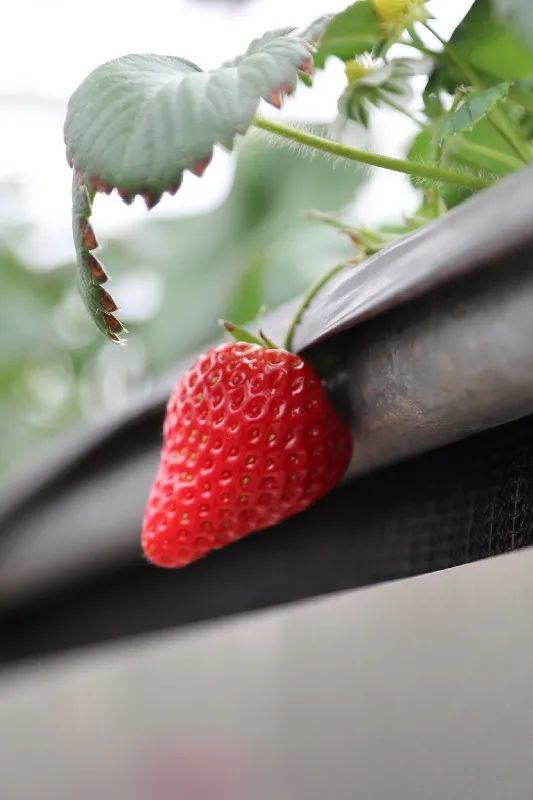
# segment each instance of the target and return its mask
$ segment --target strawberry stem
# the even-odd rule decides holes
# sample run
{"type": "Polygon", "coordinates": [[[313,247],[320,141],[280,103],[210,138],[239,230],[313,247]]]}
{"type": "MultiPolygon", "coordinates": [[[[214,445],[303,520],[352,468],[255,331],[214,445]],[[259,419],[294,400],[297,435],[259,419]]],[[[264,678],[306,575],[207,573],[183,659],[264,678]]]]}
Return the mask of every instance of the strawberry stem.
{"type": "Polygon", "coordinates": [[[338,264],[325,273],[320,280],[311,287],[305,295],[295,315],[287,332],[284,342],[284,348],[288,351],[292,350],[294,336],[296,329],[302,318],[305,312],[315,297],[321,289],[332,277],[345,268],[345,264],[338,264]]]}
{"type": "Polygon", "coordinates": [[[277,345],[270,340],[262,331],[259,331],[259,337],[254,335],[244,328],[236,325],[230,321],[224,320],[219,320],[222,327],[237,341],[241,341],[253,344],[257,344],[263,348],[274,349],[279,349],[277,345]]]}
{"type": "Polygon", "coordinates": [[[444,169],[436,165],[396,158],[362,150],[312,134],[294,127],[262,117],[256,116],[251,123],[261,129],[312,148],[340,157],[354,161],[410,175],[422,179],[474,189],[482,189],[491,185],[491,181],[481,176],[449,169],[444,169]]]}
{"type": "Polygon", "coordinates": [[[262,330],[259,330],[259,338],[268,349],[279,349],[279,346],[274,343],[262,330]]]}

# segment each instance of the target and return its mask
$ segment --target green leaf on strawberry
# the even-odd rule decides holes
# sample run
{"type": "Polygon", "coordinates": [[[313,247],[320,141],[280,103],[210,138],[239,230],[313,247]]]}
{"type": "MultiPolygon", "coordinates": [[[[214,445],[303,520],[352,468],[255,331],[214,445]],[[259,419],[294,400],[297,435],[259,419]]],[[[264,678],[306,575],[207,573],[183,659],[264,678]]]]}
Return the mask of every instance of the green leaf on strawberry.
{"type": "Polygon", "coordinates": [[[138,193],[144,197],[149,208],[158,202],[164,191],[174,192],[178,188],[185,169],[201,176],[210,161],[215,143],[231,149],[236,134],[246,132],[262,97],[276,106],[281,105],[282,97],[295,89],[299,70],[312,70],[310,46],[304,39],[291,35],[291,28],[268,33],[251,43],[245,54],[227,62],[216,70],[204,71],[198,66],[181,58],[149,54],[128,55],[103,64],[89,75],[70,98],[65,126],[65,139],[68,157],[88,185],[99,191],[110,191],[116,187],[125,201],[130,202],[138,193]]]}

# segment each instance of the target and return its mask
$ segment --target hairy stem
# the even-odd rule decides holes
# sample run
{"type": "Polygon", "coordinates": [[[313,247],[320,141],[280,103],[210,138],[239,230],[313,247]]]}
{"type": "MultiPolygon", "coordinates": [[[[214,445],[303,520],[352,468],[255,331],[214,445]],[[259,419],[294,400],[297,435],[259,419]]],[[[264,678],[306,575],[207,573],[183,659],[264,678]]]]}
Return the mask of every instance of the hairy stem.
{"type": "Polygon", "coordinates": [[[284,342],[284,348],[291,352],[292,348],[295,331],[309,305],[324,285],[336,274],[346,267],[344,264],[338,264],[327,272],[318,282],[313,285],[305,295],[291,323],[286,335],[284,342]]]}
{"type": "Polygon", "coordinates": [[[472,189],[481,189],[490,185],[491,181],[479,176],[441,168],[431,164],[426,164],[382,155],[362,150],[318,136],[272,120],[256,116],[251,124],[261,129],[323,152],[357,162],[410,175],[416,177],[472,189]]]}

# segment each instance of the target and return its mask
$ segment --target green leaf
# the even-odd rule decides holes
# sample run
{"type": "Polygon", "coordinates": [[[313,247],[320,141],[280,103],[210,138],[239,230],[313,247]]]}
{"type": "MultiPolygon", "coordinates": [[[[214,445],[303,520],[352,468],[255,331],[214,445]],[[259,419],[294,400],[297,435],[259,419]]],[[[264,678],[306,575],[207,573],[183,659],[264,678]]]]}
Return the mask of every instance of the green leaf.
{"type": "Polygon", "coordinates": [[[516,154],[514,150],[487,118],[483,118],[469,131],[464,131],[459,137],[449,137],[446,141],[446,152],[447,158],[452,160],[459,168],[462,164],[477,167],[496,175],[504,175],[517,168],[516,154]],[[506,158],[510,164],[505,166],[506,158]],[[497,154],[496,159],[490,152],[497,154]]]}
{"type": "Polygon", "coordinates": [[[525,45],[512,27],[504,25],[499,17],[493,13],[492,0],[476,0],[470,11],[455,31],[450,41],[460,55],[476,68],[500,80],[516,80],[533,75],[533,50],[525,45]]]}
{"type": "MultiPolygon", "coordinates": [[[[176,192],[186,168],[200,177],[210,161],[214,144],[219,143],[231,149],[236,133],[244,133],[252,120],[261,97],[279,107],[284,93],[291,93],[296,86],[299,69],[308,74],[312,69],[310,46],[303,38],[291,35],[290,28],[268,33],[251,43],[246,53],[214,71],[204,72],[192,63],[176,57],[149,55],[129,55],[104,64],[90,74],[70,98],[65,126],[67,157],[75,169],[73,187],[73,230],[83,299],[98,327],[111,339],[118,342],[125,329],[112,313],[117,306],[102,285],[108,276],[90,250],[97,246],[89,221],[93,191],[110,192],[115,187],[126,202],[131,202],[136,194],[142,194],[149,208],[156,204],[164,191],[176,192]]],[[[320,24],[313,26],[312,35],[317,37],[320,24]]]]}
{"type": "Polygon", "coordinates": [[[493,0],[493,6],[496,14],[514,25],[516,32],[523,40],[527,44],[533,48],[533,3],[529,0],[493,0]]]}
{"type": "MultiPolygon", "coordinates": [[[[517,168],[518,163],[513,149],[486,117],[481,117],[471,130],[464,130],[456,136],[447,136],[444,143],[443,164],[459,170],[473,169],[494,175],[502,176],[517,168]]],[[[408,153],[408,158],[415,161],[429,162],[435,158],[435,143],[440,120],[435,120],[432,124],[418,134],[414,139],[408,153]]],[[[453,187],[442,187],[441,194],[448,208],[453,208],[465,199],[467,195],[464,190],[453,187]]]]}
{"type": "Polygon", "coordinates": [[[324,33],[314,59],[316,67],[323,67],[327,57],[333,55],[344,61],[350,60],[363,53],[370,51],[382,41],[383,35],[380,25],[380,21],[369,0],[358,0],[331,20],[324,33]]]}
{"type": "Polygon", "coordinates": [[[471,130],[478,121],[487,116],[496,103],[508,95],[512,83],[505,81],[482,91],[468,93],[456,108],[444,116],[439,123],[436,135],[438,143],[442,141],[445,137],[459,133],[466,130],[471,130]]]}
{"type": "Polygon", "coordinates": [[[69,160],[81,174],[85,183],[98,191],[110,191],[117,187],[125,200],[130,201],[137,194],[143,194],[149,208],[158,201],[164,191],[174,192],[180,184],[185,168],[200,176],[209,162],[216,142],[231,149],[236,133],[244,133],[252,120],[261,96],[279,107],[284,92],[289,94],[296,86],[299,68],[309,71],[312,67],[309,45],[305,40],[291,35],[288,29],[268,33],[251,43],[246,53],[216,70],[205,72],[192,63],[176,57],[153,55],[129,55],[101,65],[86,78],[70,99],[65,127],[65,138],[69,160]]]}
{"type": "Polygon", "coordinates": [[[73,206],[72,219],[73,233],[79,273],[79,285],[81,295],[93,319],[100,330],[114,342],[120,342],[120,334],[126,330],[112,312],[118,309],[110,294],[103,288],[102,283],[107,281],[108,277],[103,267],[92,252],[98,245],[90,222],[91,208],[91,199],[87,189],[80,179],[78,174],[74,171],[72,190],[73,206]]]}

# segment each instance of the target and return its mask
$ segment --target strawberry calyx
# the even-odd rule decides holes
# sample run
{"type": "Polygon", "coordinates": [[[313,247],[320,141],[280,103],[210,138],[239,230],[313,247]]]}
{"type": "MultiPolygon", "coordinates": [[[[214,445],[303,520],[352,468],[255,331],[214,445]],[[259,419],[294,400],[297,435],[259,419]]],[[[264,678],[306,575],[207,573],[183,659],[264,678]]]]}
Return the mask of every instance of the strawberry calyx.
{"type": "Polygon", "coordinates": [[[280,346],[276,344],[260,329],[257,336],[248,331],[247,329],[237,325],[230,321],[226,320],[219,320],[221,325],[235,340],[252,344],[255,344],[267,349],[280,349],[280,346]]]}

